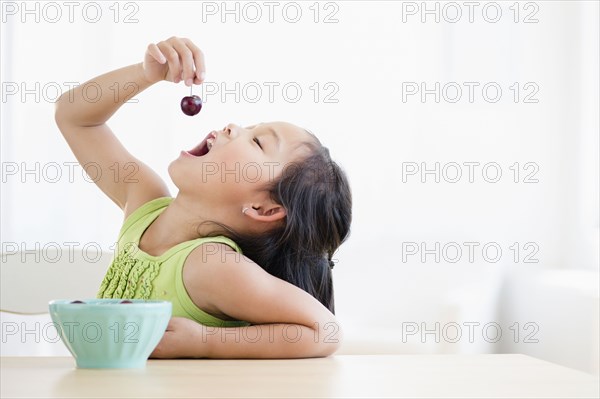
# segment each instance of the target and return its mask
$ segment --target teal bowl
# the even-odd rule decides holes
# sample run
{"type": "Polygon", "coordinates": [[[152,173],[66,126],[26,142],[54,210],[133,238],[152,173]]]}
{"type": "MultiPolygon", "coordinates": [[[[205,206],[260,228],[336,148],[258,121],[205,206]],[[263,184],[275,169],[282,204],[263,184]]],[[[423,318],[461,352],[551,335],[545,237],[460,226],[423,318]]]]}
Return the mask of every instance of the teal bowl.
{"type": "Polygon", "coordinates": [[[172,305],[170,301],[148,300],[125,300],[131,303],[122,303],[122,299],[86,299],[81,303],[72,303],[74,300],[54,300],[49,303],[49,311],[52,319],[63,342],[74,357],[78,368],[144,368],[148,358],[163,336],[172,313],[172,305]]]}

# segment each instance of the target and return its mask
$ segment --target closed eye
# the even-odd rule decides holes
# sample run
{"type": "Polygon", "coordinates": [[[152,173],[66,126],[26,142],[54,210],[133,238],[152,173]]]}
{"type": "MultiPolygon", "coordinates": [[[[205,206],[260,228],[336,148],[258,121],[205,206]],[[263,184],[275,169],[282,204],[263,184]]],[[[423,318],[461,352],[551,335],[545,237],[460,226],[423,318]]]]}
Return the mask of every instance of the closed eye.
{"type": "Polygon", "coordinates": [[[259,140],[257,139],[259,138],[254,138],[253,141],[255,141],[262,150],[262,147],[259,140]]]}

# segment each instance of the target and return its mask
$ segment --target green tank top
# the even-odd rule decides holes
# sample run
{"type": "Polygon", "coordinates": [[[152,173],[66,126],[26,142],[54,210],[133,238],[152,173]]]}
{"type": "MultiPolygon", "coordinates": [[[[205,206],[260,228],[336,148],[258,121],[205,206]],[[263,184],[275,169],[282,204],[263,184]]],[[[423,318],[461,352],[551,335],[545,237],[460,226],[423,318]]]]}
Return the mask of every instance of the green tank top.
{"type": "Polygon", "coordinates": [[[235,327],[251,325],[244,321],[222,320],[207,313],[194,304],[184,286],[182,271],[185,260],[192,250],[204,243],[213,242],[227,244],[241,254],[241,250],[235,242],[224,236],[200,238],[178,244],[159,256],[153,256],[146,253],[139,248],[139,243],[142,235],[151,224],[170,203],[174,199],[170,197],[161,197],[147,202],[130,214],[124,222],[119,234],[117,250],[98,291],[97,298],[142,299],[167,300],[172,303],[172,317],[185,317],[196,321],[202,324],[215,327],[235,327]]]}

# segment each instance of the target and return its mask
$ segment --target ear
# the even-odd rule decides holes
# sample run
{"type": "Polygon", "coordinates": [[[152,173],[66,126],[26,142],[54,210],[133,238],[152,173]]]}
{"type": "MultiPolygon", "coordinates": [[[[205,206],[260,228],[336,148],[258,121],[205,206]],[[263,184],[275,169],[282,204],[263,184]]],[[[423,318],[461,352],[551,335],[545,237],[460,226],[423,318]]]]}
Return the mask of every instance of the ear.
{"type": "Polygon", "coordinates": [[[286,215],[286,210],[282,206],[275,204],[270,204],[266,206],[260,206],[257,208],[253,206],[248,206],[248,210],[244,214],[249,217],[258,222],[274,222],[284,218],[286,215]]]}

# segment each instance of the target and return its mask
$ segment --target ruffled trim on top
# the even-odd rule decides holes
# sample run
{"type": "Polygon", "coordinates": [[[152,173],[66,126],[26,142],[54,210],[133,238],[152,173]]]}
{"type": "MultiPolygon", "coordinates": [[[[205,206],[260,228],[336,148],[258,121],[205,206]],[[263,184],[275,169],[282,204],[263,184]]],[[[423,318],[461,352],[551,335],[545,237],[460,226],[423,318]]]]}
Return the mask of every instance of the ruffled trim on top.
{"type": "Polygon", "coordinates": [[[100,286],[97,296],[99,298],[128,299],[149,299],[152,292],[152,283],[157,276],[162,262],[157,262],[149,260],[141,260],[131,256],[136,249],[132,246],[126,246],[128,247],[121,251],[113,261],[106,274],[100,286]]]}

